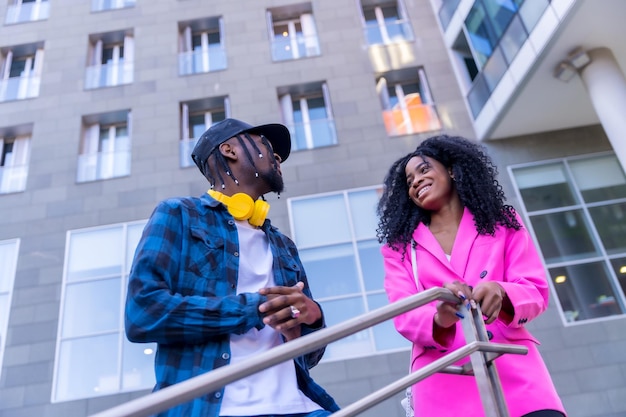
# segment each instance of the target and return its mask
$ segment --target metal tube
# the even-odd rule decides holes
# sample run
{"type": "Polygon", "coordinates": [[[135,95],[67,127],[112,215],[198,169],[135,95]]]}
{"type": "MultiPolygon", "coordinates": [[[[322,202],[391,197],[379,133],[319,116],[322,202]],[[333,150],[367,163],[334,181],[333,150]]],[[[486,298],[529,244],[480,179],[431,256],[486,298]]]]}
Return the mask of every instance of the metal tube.
{"type": "Polygon", "coordinates": [[[458,298],[445,288],[432,288],[362,315],[291,341],[239,363],[225,366],[163,389],[96,414],[91,417],[146,417],[165,410],[220,388],[232,382],[253,374],[262,370],[325,346],[330,343],[368,328],[408,311],[435,300],[444,300],[454,303],[458,303],[458,298]]]}

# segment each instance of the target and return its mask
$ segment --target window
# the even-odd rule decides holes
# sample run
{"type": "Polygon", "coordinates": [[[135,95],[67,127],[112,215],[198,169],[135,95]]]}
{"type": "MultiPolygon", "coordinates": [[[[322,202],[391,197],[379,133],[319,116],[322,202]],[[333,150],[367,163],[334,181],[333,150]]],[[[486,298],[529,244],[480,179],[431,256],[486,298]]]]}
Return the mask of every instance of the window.
{"type": "Polygon", "coordinates": [[[52,395],[52,402],[72,400],[151,388],[154,384],[153,364],[156,344],[135,344],[128,341],[124,334],[123,316],[128,276],[135,250],[146,222],[142,221],[97,228],[78,230],[68,232],[67,239],[52,395]]]}
{"type": "Polygon", "coordinates": [[[335,126],[330,105],[330,99],[326,83],[315,83],[309,85],[283,88],[279,88],[279,98],[284,122],[291,132],[292,138],[292,150],[300,150],[333,145],[337,143],[335,126]]]}
{"type": "Polygon", "coordinates": [[[377,79],[376,87],[383,111],[383,118],[388,135],[395,136],[407,134],[420,133],[441,129],[441,125],[430,91],[424,70],[420,68],[407,70],[393,71],[385,74],[377,79]]]}
{"type": "Polygon", "coordinates": [[[320,55],[320,50],[316,27],[313,17],[310,3],[293,5],[268,10],[267,15],[268,26],[271,40],[272,58],[275,61],[291,60],[320,55]]]}
{"type": "Polygon", "coordinates": [[[10,308],[14,283],[15,279],[17,261],[19,246],[19,239],[8,240],[0,241],[0,373],[2,369],[2,365],[6,343],[8,327],[8,321],[10,313],[10,308]]]}
{"type": "Polygon", "coordinates": [[[35,97],[39,96],[40,79],[42,71],[43,59],[44,52],[42,44],[30,44],[1,49],[2,53],[0,69],[0,102],[4,101],[17,100],[35,97]]]}
{"type": "Polygon", "coordinates": [[[122,85],[132,83],[133,81],[134,59],[134,40],[132,31],[122,32],[124,31],[94,35],[90,35],[90,44],[88,54],[88,59],[85,84],[85,89],[90,89],[122,85]]]}
{"type": "Polygon", "coordinates": [[[133,7],[135,6],[135,0],[92,0],[92,11],[101,11],[133,7]]]}
{"type": "MultiPolygon", "coordinates": [[[[292,231],[315,299],[322,305],[328,326],[333,325],[389,304],[383,287],[383,261],[376,235],[377,222],[376,207],[382,190],[377,187],[349,190],[341,192],[294,198],[288,200],[292,231]]],[[[378,352],[409,348],[409,343],[395,331],[392,321],[386,321],[376,326],[330,344],[326,349],[325,360],[343,359],[378,352]]]]}
{"type": "Polygon", "coordinates": [[[46,20],[49,16],[49,2],[46,0],[11,0],[8,5],[5,23],[7,24],[11,24],[36,21],[41,20],[46,20]]]}
{"type": "Polygon", "coordinates": [[[218,122],[230,117],[230,106],[228,97],[219,97],[209,99],[189,101],[181,104],[181,127],[180,156],[180,167],[196,166],[191,157],[192,150],[195,146],[198,139],[209,127],[218,122]]]}
{"type": "Polygon", "coordinates": [[[129,175],[130,171],[130,158],[131,113],[129,110],[100,115],[83,117],[83,138],[79,155],[77,181],[81,182],[114,178],[129,175]]]}
{"type": "Polygon", "coordinates": [[[463,32],[459,34],[453,46],[456,56],[456,62],[462,73],[466,75],[465,86],[468,91],[467,99],[473,115],[477,117],[501,79],[549,4],[549,0],[524,1],[520,0],[476,0],[472,6],[464,22],[463,32]]]}
{"type": "Polygon", "coordinates": [[[13,136],[7,135],[2,137],[3,133],[0,131],[0,194],[24,191],[26,187],[26,183],[28,171],[28,166],[30,154],[30,134],[26,135],[13,136]]]}
{"type": "Polygon", "coordinates": [[[511,172],[530,222],[529,229],[533,231],[545,263],[565,321],[574,322],[624,314],[626,310],[626,300],[624,296],[626,289],[626,175],[614,154],[603,154],[561,160],[526,166],[511,167],[511,172]]]}
{"type": "Polygon", "coordinates": [[[224,40],[223,18],[219,17],[203,19],[179,23],[179,75],[185,75],[203,73],[225,69],[227,67],[224,40]]]}
{"type": "Polygon", "coordinates": [[[413,40],[413,34],[403,0],[383,1],[369,1],[361,0],[362,21],[365,31],[365,35],[368,45],[387,44],[413,40]]]}

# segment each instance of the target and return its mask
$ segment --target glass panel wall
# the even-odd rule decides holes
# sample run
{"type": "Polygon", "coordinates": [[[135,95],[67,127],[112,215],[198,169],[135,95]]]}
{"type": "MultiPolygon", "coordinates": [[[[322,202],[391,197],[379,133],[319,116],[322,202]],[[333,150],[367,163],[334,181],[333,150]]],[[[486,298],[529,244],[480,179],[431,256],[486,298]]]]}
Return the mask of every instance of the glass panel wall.
{"type": "Polygon", "coordinates": [[[524,166],[511,167],[511,172],[529,220],[529,228],[533,233],[544,260],[565,321],[570,323],[624,314],[626,310],[625,290],[626,286],[626,177],[614,154],[602,154],[568,159],[524,166]]]}

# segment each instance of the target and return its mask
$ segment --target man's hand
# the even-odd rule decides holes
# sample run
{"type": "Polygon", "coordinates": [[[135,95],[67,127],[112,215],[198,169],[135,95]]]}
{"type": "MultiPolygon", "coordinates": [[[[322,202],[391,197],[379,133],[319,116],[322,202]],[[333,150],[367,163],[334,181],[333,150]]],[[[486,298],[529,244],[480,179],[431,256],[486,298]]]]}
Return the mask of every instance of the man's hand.
{"type": "Polygon", "coordinates": [[[300,336],[301,332],[300,326],[302,323],[310,325],[318,321],[322,316],[319,306],[302,292],[304,286],[304,282],[298,282],[295,286],[291,287],[279,286],[259,289],[259,293],[266,296],[268,300],[259,306],[259,311],[264,315],[263,322],[283,334],[287,340],[292,340],[300,336]]]}

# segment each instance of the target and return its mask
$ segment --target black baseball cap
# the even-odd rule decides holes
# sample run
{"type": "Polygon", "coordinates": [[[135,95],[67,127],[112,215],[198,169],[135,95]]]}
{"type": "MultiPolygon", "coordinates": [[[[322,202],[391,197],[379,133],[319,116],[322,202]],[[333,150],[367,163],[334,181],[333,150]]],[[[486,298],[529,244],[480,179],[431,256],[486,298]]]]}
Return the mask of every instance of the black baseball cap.
{"type": "Polygon", "coordinates": [[[291,148],[291,140],[289,131],[286,126],[279,124],[267,124],[256,126],[251,125],[236,119],[228,118],[213,125],[200,136],[191,154],[192,158],[203,174],[206,175],[204,171],[205,161],[213,150],[218,146],[227,140],[240,134],[247,133],[262,135],[268,139],[272,146],[274,153],[278,154],[283,162],[288,158],[291,148]]]}

